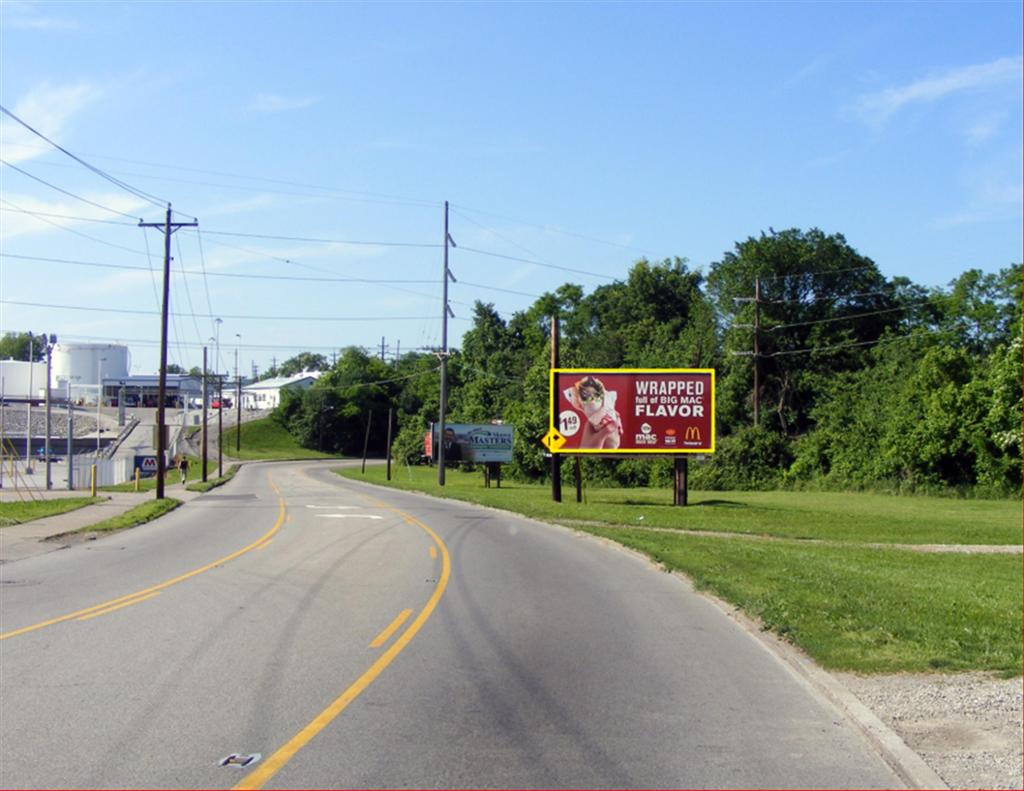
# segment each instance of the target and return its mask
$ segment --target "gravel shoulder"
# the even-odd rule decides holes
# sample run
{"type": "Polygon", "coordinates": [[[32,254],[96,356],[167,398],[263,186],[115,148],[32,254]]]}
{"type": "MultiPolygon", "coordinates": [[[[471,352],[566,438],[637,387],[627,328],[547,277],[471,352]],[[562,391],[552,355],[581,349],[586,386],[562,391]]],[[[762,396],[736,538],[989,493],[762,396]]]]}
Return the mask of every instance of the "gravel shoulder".
{"type": "Polygon", "coordinates": [[[1021,789],[1024,785],[1024,749],[1022,745],[1022,678],[1003,679],[983,673],[866,676],[848,673],[833,673],[837,678],[894,731],[953,789],[1021,789]]]}

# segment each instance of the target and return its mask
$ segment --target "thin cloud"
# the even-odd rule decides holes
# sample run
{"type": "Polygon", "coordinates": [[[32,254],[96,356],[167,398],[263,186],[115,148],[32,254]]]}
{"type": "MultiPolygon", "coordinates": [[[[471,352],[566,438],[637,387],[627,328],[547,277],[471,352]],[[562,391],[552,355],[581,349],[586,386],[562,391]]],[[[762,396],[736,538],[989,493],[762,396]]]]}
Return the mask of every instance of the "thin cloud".
{"type": "Polygon", "coordinates": [[[1001,58],[990,63],[978,64],[948,71],[943,74],[918,80],[905,85],[886,89],[882,91],[861,95],[850,111],[868,125],[878,127],[884,125],[891,117],[909,105],[930,103],[957,93],[1018,81],[1021,74],[1022,60],[1020,56],[1001,58]]]}
{"type": "Polygon", "coordinates": [[[13,0],[7,0],[3,5],[5,12],[3,20],[3,26],[11,29],[34,30],[67,30],[76,29],[80,26],[77,20],[65,17],[42,16],[37,13],[37,9],[41,7],[39,4],[31,2],[17,2],[13,0]]]}
{"type": "MultiPolygon", "coordinates": [[[[18,101],[11,112],[51,139],[61,144],[62,132],[70,119],[84,107],[103,94],[95,85],[84,83],[62,86],[55,86],[45,83],[38,86],[18,101]]],[[[41,147],[39,139],[19,124],[5,116],[0,121],[0,138],[3,142],[3,158],[13,163],[29,160],[50,151],[49,147],[41,147]]]]}
{"type": "Polygon", "coordinates": [[[288,97],[272,94],[261,93],[256,95],[250,104],[250,109],[257,112],[268,113],[291,111],[309,107],[318,100],[313,97],[288,97]]]}

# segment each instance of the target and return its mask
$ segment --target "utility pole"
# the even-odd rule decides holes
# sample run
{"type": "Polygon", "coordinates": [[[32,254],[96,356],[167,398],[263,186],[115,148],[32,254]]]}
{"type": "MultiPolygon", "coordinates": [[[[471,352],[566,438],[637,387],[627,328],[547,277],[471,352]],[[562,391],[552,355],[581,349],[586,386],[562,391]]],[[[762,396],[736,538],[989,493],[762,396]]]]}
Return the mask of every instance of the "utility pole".
{"type": "Polygon", "coordinates": [[[439,429],[437,440],[438,444],[438,482],[440,486],[445,486],[445,472],[444,439],[448,389],[447,372],[448,350],[448,316],[455,317],[449,305],[448,294],[449,277],[453,282],[457,282],[449,269],[449,245],[456,246],[449,233],[449,203],[445,201],[444,206],[444,233],[442,282],[443,290],[442,321],[442,347],[441,351],[439,429]]]}
{"type": "Polygon", "coordinates": [[[753,363],[754,367],[753,416],[755,429],[759,424],[759,337],[760,315],[760,279],[755,277],[754,320],[754,346],[753,363]]]}
{"type": "Polygon", "coordinates": [[[202,464],[201,476],[202,482],[206,482],[208,475],[207,467],[208,463],[208,377],[207,371],[208,363],[208,349],[204,345],[203,352],[202,398],[202,408],[203,412],[202,421],[202,453],[201,466],[202,464]]]}
{"type": "Polygon", "coordinates": [[[33,371],[34,367],[33,358],[33,341],[34,337],[32,333],[28,331],[29,345],[29,352],[28,356],[29,364],[29,383],[27,403],[27,416],[25,446],[25,460],[26,472],[31,472],[31,401],[33,382],[33,371]]]}
{"type": "MultiPolygon", "coordinates": [[[[562,502],[561,483],[561,469],[560,458],[557,453],[551,453],[551,474],[552,496],[554,502],[562,502]]],[[[552,369],[557,369],[559,365],[559,351],[560,329],[559,317],[555,314],[551,319],[551,355],[550,364],[552,369]]]]}
{"type": "Polygon", "coordinates": [[[223,376],[218,375],[218,477],[223,477],[223,414],[224,410],[223,395],[223,376]]]}
{"type": "Polygon", "coordinates": [[[386,349],[385,340],[385,336],[382,336],[381,340],[380,353],[380,360],[383,362],[385,358],[385,347],[386,349]]]}
{"type": "Polygon", "coordinates": [[[67,388],[67,486],[68,490],[74,490],[73,477],[73,415],[72,392],[71,387],[72,381],[70,374],[66,380],[67,388]]]}
{"type": "Polygon", "coordinates": [[[240,453],[240,436],[242,417],[242,407],[241,378],[239,377],[236,381],[236,458],[240,453]]]}
{"type": "Polygon", "coordinates": [[[401,354],[400,350],[401,346],[399,339],[396,344],[395,364],[396,368],[399,365],[400,361],[401,354]]]}
{"type": "Polygon", "coordinates": [[[164,224],[144,223],[140,220],[139,227],[150,227],[160,229],[165,235],[165,250],[163,276],[163,290],[161,314],[161,339],[157,418],[157,470],[156,499],[164,499],[164,489],[166,441],[165,407],[166,391],[169,299],[170,284],[171,234],[183,226],[197,227],[199,222],[178,223],[172,222],[172,207],[168,202],[164,224]]]}

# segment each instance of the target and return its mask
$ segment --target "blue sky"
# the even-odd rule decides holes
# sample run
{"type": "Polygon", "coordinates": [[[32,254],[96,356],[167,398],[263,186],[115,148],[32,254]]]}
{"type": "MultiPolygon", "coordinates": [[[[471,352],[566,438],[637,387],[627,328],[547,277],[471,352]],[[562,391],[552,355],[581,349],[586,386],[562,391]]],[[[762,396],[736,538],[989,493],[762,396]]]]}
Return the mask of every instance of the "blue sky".
{"type": "MultiPolygon", "coordinates": [[[[175,233],[170,360],[189,367],[201,362],[201,346],[219,331],[222,370],[232,370],[236,344],[244,371],[311,349],[325,353],[350,344],[408,349],[439,343],[441,250],[436,246],[442,241],[442,201],[452,202],[453,344],[457,345],[477,298],[509,314],[567,281],[592,289],[623,275],[638,257],[682,256],[704,271],[740,240],[772,227],[837,231],[889,276],[902,275],[924,285],[944,285],[968,267],[994,271],[1022,258],[1021,3],[669,3],[643,4],[41,3],[6,0],[0,5],[0,104],[94,166],[198,219],[200,230],[175,233]],[[226,233],[390,243],[362,245],[232,236],[226,233]],[[318,282],[267,279],[282,276],[329,278],[318,282]],[[337,278],[430,282],[337,282],[337,278]]],[[[151,265],[161,265],[162,236],[136,228],[134,218],[161,221],[163,210],[96,176],[5,118],[0,126],[3,160],[33,176],[106,208],[97,208],[0,164],[0,331],[48,331],[70,341],[123,340],[132,347],[134,370],[151,373],[157,365],[158,316],[116,310],[157,311],[151,265]],[[115,269],[39,258],[141,268],[115,269]],[[89,311],[17,303],[101,308],[89,311]]]]}

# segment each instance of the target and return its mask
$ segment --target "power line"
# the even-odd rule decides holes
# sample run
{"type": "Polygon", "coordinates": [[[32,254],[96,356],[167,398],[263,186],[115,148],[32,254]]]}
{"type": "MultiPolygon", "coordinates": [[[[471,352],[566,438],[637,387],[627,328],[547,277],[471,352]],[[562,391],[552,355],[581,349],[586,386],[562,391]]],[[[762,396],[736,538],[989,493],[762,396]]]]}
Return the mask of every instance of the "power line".
{"type": "Polygon", "coordinates": [[[5,160],[0,157],[0,163],[12,169],[37,182],[53,189],[63,194],[85,203],[109,212],[115,214],[132,219],[138,219],[131,215],[106,206],[78,195],[62,188],[36,176],[5,160]]]}
{"type": "Polygon", "coordinates": [[[763,357],[773,357],[821,352],[837,350],[848,348],[888,343],[900,340],[906,340],[919,338],[919,335],[902,335],[898,336],[889,336],[869,341],[855,342],[819,347],[811,347],[794,350],[781,351],[766,355],[760,355],[763,357]]]}
{"type": "MultiPolygon", "coordinates": [[[[80,237],[117,249],[133,253],[139,255],[145,255],[145,252],[113,243],[84,233],[52,221],[44,217],[36,217],[41,221],[59,229],[80,237]]],[[[0,198],[0,203],[3,203],[27,214],[32,214],[32,212],[27,211],[5,199],[0,198]]]]}
{"type": "MultiPolygon", "coordinates": [[[[536,224],[495,213],[469,207],[453,204],[453,208],[459,209],[463,212],[468,211],[509,221],[546,231],[573,237],[600,244],[631,250],[654,256],[658,256],[654,252],[633,246],[602,239],[575,232],[565,230],[555,227],[536,224]]],[[[460,215],[468,219],[465,215],[460,212],[460,215]]]]}
{"type": "Polygon", "coordinates": [[[910,303],[897,307],[836,317],[827,318],[772,326],[764,329],[771,331],[795,327],[828,323],[896,312],[915,307],[931,304],[931,300],[913,303],[910,303]]]}
{"type": "Polygon", "coordinates": [[[441,244],[431,243],[399,242],[352,240],[279,235],[221,231],[204,229],[204,234],[211,235],[272,240],[311,243],[319,243],[360,246],[393,247],[420,248],[440,248],[441,244]]]}
{"type": "Polygon", "coordinates": [[[116,220],[111,220],[45,212],[9,207],[0,207],[0,211],[11,212],[15,212],[36,217],[45,217],[78,221],[130,227],[137,227],[137,222],[133,222],[129,223],[116,220]]]}
{"type": "Polygon", "coordinates": [[[826,270],[815,272],[803,272],[772,276],[760,276],[760,280],[772,280],[787,279],[795,277],[804,277],[824,275],[829,275],[850,272],[870,270],[876,270],[876,266],[865,266],[859,267],[830,270],[826,270]]]}
{"type": "Polygon", "coordinates": [[[92,165],[58,144],[1,105],[0,112],[12,119],[30,132],[48,143],[95,174],[138,197],[152,203],[162,209],[168,202],[141,190],[119,179],[92,165]]]}
{"type": "Polygon", "coordinates": [[[614,281],[619,279],[611,276],[584,270],[550,264],[540,261],[510,256],[470,247],[460,246],[458,250],[501,259],[524,263],[547,268],[570,272],[596,278],[614,281]]]}
{"type": "MultiPolygon", "coordinates": [[[[434,320],[439,316],[354,316],[350,317],[298,315],[292,316],[258,315],[240,315],[222,314],[218,316],[211,314],[196,314],[203,318],[215,319],[216,318],[237,320],[294,321],[316,321],[339,322],[368,321],[411,321],[434,320]]],[[[139,315],[159,315],[160,311],[152,311],[107,307],[82,306],[0,299],[0,304],[45,308],[139,315]]],[[[179,313],[171,315],[188,315],[179,313]]]]}
{"type": "MultiPolygon", "coordinates": [[[[330,282],[380,284],[403,283],[432,283],[435,281],[423,279],[383,279],[347,277],[310,277],[290,275],[268,275],[228,272],[208,272],[208,277],[217,277],[239,279],[308,282],[330,282]]],[[[10,258],[23,260],[132,271],[151,271],[150,268],[125,264],[116,264],[15,254],[0,251],[0,257],[10,258]]],[[[204,274],[199,270],[182,269],[178,271],[196,276],[204,274]]]]}
{"type": "MultiPolygon", "coordinates": [[[[331,345],[285,344],[249,344],[243,343],[238,345],[238,349],[257,350],[307,351],[318,350],[326,350],[333,351],[340,348],[337,344],[331,345]]],[[[108,341],[118,343],[151,346],[159,346],[159,339],[142,339],[113,336],[62,334],[62,338],[68,340],[91,341],[108,341]]],[[[424,347],[405,348],[405,352],[430,352],[435,351],[435,347],[424,347]]],[[[182,347],[201,348],[207,344],[203,342],[196,342],[182,341],[182,347]]],[[[367,353],[375,351],[373,347],[357,345],[353,348],[358,348],[367,353]]]]}

